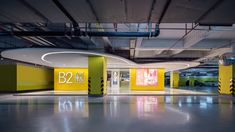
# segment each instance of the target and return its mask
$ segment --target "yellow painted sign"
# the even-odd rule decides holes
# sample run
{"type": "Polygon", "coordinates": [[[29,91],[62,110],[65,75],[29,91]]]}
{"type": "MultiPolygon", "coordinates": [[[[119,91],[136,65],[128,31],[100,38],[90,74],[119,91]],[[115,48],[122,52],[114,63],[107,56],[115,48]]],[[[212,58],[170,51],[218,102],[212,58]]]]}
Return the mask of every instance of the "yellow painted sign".
{"type": "Polygon", "coordinates": [[[72,91],[87,90],[88,90],[88,69],[82,68],[55,68],[54,71],[54,90],[72,91]]]}

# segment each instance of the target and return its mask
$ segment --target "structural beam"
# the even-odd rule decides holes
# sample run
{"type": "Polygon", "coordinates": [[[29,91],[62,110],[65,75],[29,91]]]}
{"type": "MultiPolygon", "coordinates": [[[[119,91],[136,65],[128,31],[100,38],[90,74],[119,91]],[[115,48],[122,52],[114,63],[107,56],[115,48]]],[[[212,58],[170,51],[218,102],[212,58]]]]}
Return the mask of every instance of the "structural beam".
{"type": "Polygon", "coordinates": [[[57,0],[53,0],[53,1],[55,4],[64,14],[72,23],[74,27],[79,29],[79,24],[77,22],[71,15],[63,5],[57,0]]]}
{"type": "MultiPolygon", "coordinates": [[[[156,51],[160,50],[159,51],[163,50],[163,51],[168,49],[169,48],[161,47],[141,47],[137,48],[136,46],[135,50],[138,51],[152,51],[152,50],[156,51]]],[[[211,51],[211,48],[191,48],[193,47],[186,49],[185,50],[200,51],[211,51]]],[[[125,50],[129,50],[129,47],[121,47],[119,48],[116,49],[125,50]]],[[[183,49],[179,47],[177,48],[173,48],[170,50],[179,50],[183,49]]]]}
{"type": "MultiPolygon", "coordinates": [[[[92,4],[90,0],[86,0],[86,1],[89,6],[91,11],[95,18],[98,23],[97,26],[100,31],[104,31],[104,30],[101,24],[100,25],[100,20],[95,10],[95,9],[92,4]]],[[[112,45],[111,42],[108,37],[102,37],[102,38],[104,42],[104,48],[109,51],[113,51],[112,45]]]]}
{"type": "Polygon", "coordinates": [[[135,50],[137,49],[142,49],[139,47],[141,47],[143,39],[143,37],[140,37],[136,39],[136,45],[135,49],[134,57],[138,57],[139,55],[139,50],[135,50]]]}
{"type": "Polygon", "coordinates": [[[167,0],[167,1],[164,7],[162,12],[158,21],[158,25],[159,24],[161,23],[163,18],[165,15],[165,14],[167,11],[171,2],[171,0],[167,0]]]}
{"type": "Polygon", "coordinates": [[[156,1],[157,0],[153,0],[151,6],[147,20],[147,23],[150,23],[152,15],[152,11],[153,12],[156,1]]]}
{"type": "Polygon", "coordinates": [[[194,30],[192,31],[186,36],[185,37],[183,40],[183,48],[179,50],[174,51],[172,54],[172,55],[181,53],[182,52],[186,49],[187,49],[191,47],[204,39],[209,35],[209,31],[205,30],[194,30]]]}
{"type": "Polygon", "coordinates": [[[219,56],[225,53],[230,52],[233,50],[230,48],[220,48],[218,49],[212,50],[205,56],[194,61],[202,61],[207,60],[213,58],[217,56],[219,56]]]}
{"type": "Polygon", "coordinates": [[[26,1],[24,0],[20,0],[21,4],[22,3],[28,8],[32,11],[37,15],[43,19],[44,21],[49,22],[50,22],[48,18],[46,17],[40,12],[32,6],[26,1]]]}
{"type": "Polygon", "coordinates": [[[198,23],[204,18],[212,11],[216,9],[214,8],[217,8],[221,3],[225,1],[226,0],[217,0],[209,9],[200,16],[198,18],[195,22],[198,23]]]}

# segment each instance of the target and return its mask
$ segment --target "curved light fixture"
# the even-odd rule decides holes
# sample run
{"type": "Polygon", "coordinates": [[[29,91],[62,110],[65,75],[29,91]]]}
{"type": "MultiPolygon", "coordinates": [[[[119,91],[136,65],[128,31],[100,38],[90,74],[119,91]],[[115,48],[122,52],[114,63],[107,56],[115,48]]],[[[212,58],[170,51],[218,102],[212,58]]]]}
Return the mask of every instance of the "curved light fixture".
{"type": "Polygon", "coordinates": [[[79,51],[61,51],[57,52],[50,52],[46,53],[41,56],[41,60],[48,63],[52,64],[53,63],[45,59],[47,57],[45,56],[60,54],[78,54],[89,55],[102,56],[111,58],[115,59],[120,60],[130,65],[136,65],[136,63],[129,61],[128,60],[117,56],[105,54],[91,52],[79,51]]]}
{"type": "MultiPolygon", "coordinates": [[[[46,58],[52,55],[59,55],[67,54],[84,56],[103,56],[108,58],[107,64],[108,68],[163,68],[167,70],[165,71],[170,71],[183,69],[199,65],[201,63],[197,62],[191,62],[187,61],[173,62],[175,61],[167,62],[161,62],[151,63],[139,64],[125,58],[118,56],[110,54],[101,53],[89,51],[76,50],[70,49],[66,49],[36,48],[23,48],[25,49],[21,49],[7,50],[2,52],[1,55],[5,58],[7,58],[21,61],[31,63],[48,66],[51,67],[59,67],[63,65],[64,67],[64,63],[56,63],[60,60],[57,60],[61,58],[58,56],[58,59],[55,60],[50,60],[50,58],[46,58]],[[27,55],[27,57],[23,56],[27,55]]],[[[73,65],[73,63],[69,64],[66,64],[66,67],[73,67],[77,65],[73,65]]]]}

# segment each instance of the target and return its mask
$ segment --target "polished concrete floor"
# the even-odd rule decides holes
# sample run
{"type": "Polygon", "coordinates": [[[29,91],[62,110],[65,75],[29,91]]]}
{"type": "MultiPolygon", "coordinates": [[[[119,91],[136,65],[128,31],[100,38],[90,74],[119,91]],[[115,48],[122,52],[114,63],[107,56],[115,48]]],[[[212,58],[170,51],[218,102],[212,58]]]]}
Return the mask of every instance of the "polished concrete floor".
{"type": "Polygon", "coordinates": [[[195,92],[196,91],[197,92],[212,93],[218,93],[218,87],[203,86],[197,86],[191,87],[193,86],[189,87],[191,86],[183,86],[185,87],[180,86],[179,89],[185,90],[189,90],[195,92]]]}
{"type": "MultiPolygon", "coordinates": [[[[108,90],[107,94],[110,95],[131,95],[215,95],[218,93],[214,92],[215,91],[217,91],[217,88],[201,87],[203,88],[195,88],[193,89],[189,87],[181,87],[177,89],[169,88],[166,87],[164,91],[132,91],[128,89],[126,90],[116,90],[108,89],[108,90]],[[215,90],[213,91],[211,90],[211,89],[215,90]]],[[[60,96],[67,96],[65,95],[72,96],[72,95],[79,96],[87,96],[87,91],[56,91],[53,90],[49,91],[39,91],[33,92],[19,93],[15,95],[30,96],[55,96],[53,95],[60,96]]]]}
{"type": "Polygon", "coordinates": [[[97,98],[92,98],[85,96],[18,96],[8,95],[0,98],[0,131],[4,132],[80,132],[157,132],[161,131],[164,132],[170,131],[177,132],[199,132],[203,131],[214,132],[235,132],[235,99],[231,97],[207,96],[108,96],[97,98]]]}

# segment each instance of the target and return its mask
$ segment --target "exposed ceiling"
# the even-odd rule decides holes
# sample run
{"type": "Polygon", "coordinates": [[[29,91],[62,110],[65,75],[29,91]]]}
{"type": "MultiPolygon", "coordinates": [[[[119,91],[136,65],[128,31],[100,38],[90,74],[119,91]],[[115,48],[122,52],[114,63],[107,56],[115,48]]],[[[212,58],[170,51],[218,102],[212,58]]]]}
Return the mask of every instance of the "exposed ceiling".
{"type": "Polygon", "coordinates": [[[216,58],[222,54],[233,51],[235,39],[235,13],[233,9],[235,6],[235,0],[71,0],[67,1],[63,0],[1,0],[0,9],[0,50],[20,48],[61,48],[85,50],[112,54],[120,56],[138,63],[168,62],[171,61],[196,61],[202,64],[214,63],[216,58]],[[154,33],[159,26],[160,35],[156,37],[129,37],[91,36],[87,35],[77,36],[73,34],[74,31],[95,32],[124,33],[122,32],[133,33],[154,33]],[[40,36],[34,35],[39,32],[43,33],[48,32],[56,33],[55,32],[65,33],[62,35],[58,35],[40,36]],[[20,32],[31,32],[34,34],[28,36],[20,35],[13,35],[15,31],[20,32]],[[10,35],[2,35],[6,32],[10,33],[10,35]]]}
{"type": "Polygon", "coordinates": [[[233,24],[235,20],[235,13],[233,10],[235,6],[235,0],[97,0],[68,0],[70,1],[61,0],[1,0],[0,10],[1,14],[0,18],[1,22],[5,22],[10,23],[14,22],[33,23],[39,22],[44,23],[50,22],[55,23],[60,23],[71,22],[62,11],[58,7],[54,2],[57,1],[66,9],[75,20],[76,22],[83,23],[87,22],[96,23],[98,17],[99,23],[144,23],[148,22],[157,23],[162,19],[161,22],[166,23],[193,23],[216,24],[233,24]],[[165,15],[163,16],[163,12],[165,15]]]}

